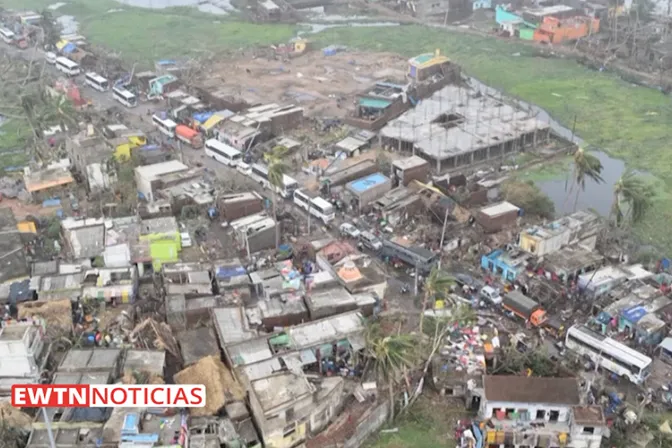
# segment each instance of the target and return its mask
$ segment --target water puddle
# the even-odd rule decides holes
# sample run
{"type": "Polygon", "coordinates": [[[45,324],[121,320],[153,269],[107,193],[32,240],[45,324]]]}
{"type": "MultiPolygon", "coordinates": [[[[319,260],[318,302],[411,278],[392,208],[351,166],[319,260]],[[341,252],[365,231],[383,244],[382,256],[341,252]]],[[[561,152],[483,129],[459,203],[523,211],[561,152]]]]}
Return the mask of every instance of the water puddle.
{"type": "Polygon", "coordinates": [[[58,2],[47,6],[47,9],[52,10],[56,10],[63,6],[64,6],[68,3],[62,2],[58,2]]]}
{"type": "Polygon", "coordinates": [[[298,25],[304,28],[309,28],[306,30],[298,31],[297,35],[299,36],[307,34],[316,34],[331,28],[344,27],[348,26],[355,27],[384,27],[399,26],[400,24],[396,22],[355,22],[346,24],[340,23],[333,24],[311,23],[299,23],[298,25]]]}
{"type": "Polygon", "coordinates": [[[60,25],[62,29],[61,34],[65,35],[72,34],[77,34],[78,32],[79,23],[77,21],[74,16],[67,15],[63,15],[55,19],[60,25]]]}
{"type": "Polygon", "coordinates": [[[211,0],[207,1],[201,0],[117,0],[117,2],[131,6],[152,9],[162,9],[174,7],[192,6],[203,12],[215,15],[226,15],[230,11],[236,10],[230,2],[229,0],[211,0]]]}
{"type": "Polygon", "coordinates": [[[326,12],[324,5],[319,7],[301,9],[300,12],[302,12],[311,20],[330,22],[364,21],[371,18],[370,17],[364,16],[347,16],[335,14],[330,14],[326,12]]]}

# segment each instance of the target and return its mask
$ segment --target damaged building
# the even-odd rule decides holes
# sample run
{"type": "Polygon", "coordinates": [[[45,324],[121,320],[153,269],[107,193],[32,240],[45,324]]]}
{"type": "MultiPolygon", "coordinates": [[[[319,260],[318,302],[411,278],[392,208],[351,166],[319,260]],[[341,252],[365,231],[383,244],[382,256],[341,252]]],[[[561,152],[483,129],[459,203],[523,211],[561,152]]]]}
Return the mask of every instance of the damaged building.
{"type": "Polygon", "coordinates": [[[469,89],[451,85],[444,88],[388,124],[380,132],[382,146],[392,150],[411,152],[429,161],[439,173],[443,171],[468,166],[513,154],[525,148],[533,148],[548,141],[550,135],[549,124],[538,120],[532,112],[520,110],[488,95],[469,89]]]}

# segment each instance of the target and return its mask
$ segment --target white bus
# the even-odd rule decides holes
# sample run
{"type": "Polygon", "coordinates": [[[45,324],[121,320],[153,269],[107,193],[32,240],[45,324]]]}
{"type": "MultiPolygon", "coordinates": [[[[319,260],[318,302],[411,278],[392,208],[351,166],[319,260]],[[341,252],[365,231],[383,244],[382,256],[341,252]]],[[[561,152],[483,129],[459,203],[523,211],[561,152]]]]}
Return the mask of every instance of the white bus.
{"type": "Polygon", "coordinates": [[[312,195],[301,189],[294,190],[293,200],[294,204],[305,210],[313,216],[321,220],[326,224],[335,219],[335,215],[333,207],[329,202],[316,195],[312,195]]]}
{"type": "Polygon", "coordinates": [[[232,167],[236,167],[241,160],[242,162],[242,152],[216,139],[210,139],[205,142],[205,152],[206,156],[211,157],[219,162],[232,167]]]}
{"type": "Polygon", "coordinates": [[[15,33],[9,30],[4,28],[0,28],[0,37],[4,42],[8,44],[12,44],[14,41],[15,37],[15,33]]]}
{"type": "Polygon", "coordinates": [[[70,76],[78,76],[81,72],[79,65],[73,61],[65,57],[58,57],[56,60],[56,68],[60,71],[70,76]]]}
{"type": "Polygon", "coordinates": [[[125,106],[131,108],[137,106],[137,99],[135,95],[127,90],[121,87],[116,87],[116,85],[113,89],[113,98],[125,106]]]}
{"type": "Polygon", "coordinates": [[[90,86],[96,90],[103,92],[109,90],[109,83],[107,79],[101,76],[94,72],[87,72],[85,75],[85,83],[90,86]]]}
{"type": "Polygon", "coordinates": [[[153,122],[160,132],[169,137],[175,137],[175,129],[178,125],[174,121],[168,118],[163,119],[155,114],[151,117],[153,122]]]}
{"type": "MultiPolygon", "coordinates": [[[[273,188],[268,178],[268,169],[264,166],[260,164],[253,164],[251,168],[250,177],[261,184],[266,188],[271,189],[273,188]]],[[[298,182],[292,178],[286,175],[283,175],[283,186],[276,188],[276,192],[286,199],[292,197],[294,192],[298,187],[298,182]]]]}
{"type": "Polygon", "coordinates": [[[607,370],[627,379],[636,384],[640,384],[651,374],[652,359],[645,355],[619,342],[593,331],[582,325],[574,325],[567,332],[565,343],[567,348],[581,355],[589,357],[594,363],[607,370]]]}

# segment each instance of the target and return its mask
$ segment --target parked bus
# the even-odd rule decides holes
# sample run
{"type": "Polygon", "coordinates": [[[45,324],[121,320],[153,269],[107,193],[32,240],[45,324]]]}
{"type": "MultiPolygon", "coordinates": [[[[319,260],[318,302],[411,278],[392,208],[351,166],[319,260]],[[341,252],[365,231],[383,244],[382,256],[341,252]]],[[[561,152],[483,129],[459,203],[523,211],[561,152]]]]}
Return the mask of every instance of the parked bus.
{"type": "Polygon", "coordinates": [[[241,160],[242,162],[242,153],[238,150],[230,146],[215,139],[210,139],[205,142],[205,152],[206,156],[211,157],[219,162],[232,167],[236,167],[241,160]]]}
{"type": "Polygon", "coordinates": [[[129,108],[136,107],[137,105],[137,98],[134,94],[127,90],[121,87],[115,87],[111,90],[113,90],[113,98],[120,103],[129,108]]]}
{"type": "MultiPolygon", "coordinates": [[[[268,177],[268,169],[264,166],[260,164],[253,164],[251,168],[250,177],[268,189],[275,188],[271,184],[268,177]]],[[[283,187],[275,187],[276,192],[286,199],[293,197],[293,193],[298,187],[298,182],[292,178],[286,175],[283,175],[283,187]]]]}
{"type": "Polygon", "coordinates": [[[177,125],[175,129],[175,137],[179,140],[191,146],[195,149],[200,149],[203,145],[203,140],[201,134],[197,131],[185,125],[177,125]]]}
{"type": "Polygon", "coordinates": [[[313,216],[321,220],[326,224],[335,219],[335,215],[333,207],[329,202],[316,195],[311,195],[307,192],[301,189],[297,189],[293,195],[293,202],[299,207],[305,210],[313,216]]]}
{"type": "Polygon", "coordinates": [[[15,38],[15,33],[9,30],[4,28],[0,28],[0,37],[4,42],[8,44],[12,44],[14,42],[15,38]]]}
{"type": "Polygon", "coordinates": [[[58,57],[56,60],[56,68],[60,71],[64,73],[69,76],[78,76],[81,72],[79,65],[67,58],[63,57],[58,57]]]}
{"type": "Polygon", "coordinates": [[[85,75],[85,83],[90,86],[96,90],[103,92],[107,91],[109,88],[109,83],[107,79],[101,76],[94,72],[87,72],[85,75]]]}
{"type": "Polygon", "coordinates": [[[581,355],[589,357],[592,362],[607,370],[627,379],[636,384],[641,384],[649,375],[651,371],[652,359],[645,355],[619,342],[593,331],[582,325],[574,325],[567,332],[565,342],[567,348],[581,355]]]}
{"type": "Polygon", "coordinates": [[[169,137],[175,137],[175,129],[178,125],[174,121],[164,116],[164,118],[156,114],[152,115],[152,120],[154,124],[161,133],[169,137]]]}

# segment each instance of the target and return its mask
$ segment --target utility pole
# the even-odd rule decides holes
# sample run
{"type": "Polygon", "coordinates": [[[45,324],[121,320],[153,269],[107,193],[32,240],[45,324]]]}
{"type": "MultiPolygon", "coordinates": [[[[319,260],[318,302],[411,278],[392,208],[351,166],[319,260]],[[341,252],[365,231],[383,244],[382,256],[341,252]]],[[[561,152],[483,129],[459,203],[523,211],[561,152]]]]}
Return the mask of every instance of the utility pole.
{"type": "Polygon", "coordinates": [[[418,294],[418,278],[419,274],[418,269],[418,263],[416,260],[415,265],[415,270],[414,289],[414,295],[417,296],[418,294]]]}
{"type": "Polygon", "coordinates": [[[449,213],[449,209],[447,206],[446,209],[443,225],[442,233],[440,243],[440,256],[438,264],[439,270],[441,267],[441,265],[443,253],[443,246],[445,235],[447,225],[447,221],[449,213]]]}
{"type": "Polygon", "coordinates": [[[311,215],[312,203],[312,199],[309,198],[308,201],[308,227],[307,232],[308,230],[308,234],[310,237],[311,229],[311,215]]]}
{"type": "Polygon", "coordinates": [[[56,448],[56,446],[51,426],[51,422],[47,413],[45,407],[41,407],[48,435],[50,446],[52,448],[56,448]]]}

